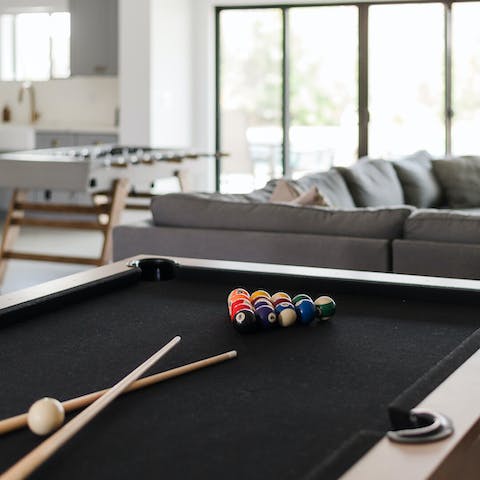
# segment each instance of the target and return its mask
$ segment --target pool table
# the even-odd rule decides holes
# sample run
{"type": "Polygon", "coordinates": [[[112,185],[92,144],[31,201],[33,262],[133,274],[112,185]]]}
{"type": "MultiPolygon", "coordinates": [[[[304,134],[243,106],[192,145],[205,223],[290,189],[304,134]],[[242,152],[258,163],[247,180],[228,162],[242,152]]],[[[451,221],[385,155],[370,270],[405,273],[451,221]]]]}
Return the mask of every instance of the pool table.
{"type": "MultiPolygon", "coordinates": [[[[121,396],[38,469],[31,478],[91,478],[326,479],[341,478],[345,480],[478,478],[480,420],[480,282],[475,281],[273,265],[187,259],[162,259],[142,255],[0,297],[0,419],[25,412],[36,399],[49,395],[62,401],[111,386],[177,334],[183,340],[148,373],[155,373],[234,349],[239,353],[237,358],[121,396]],[[227,312],[227,294],[239,285],[250,291],[261,287],[272,293],[280,291],[332,296],[338,305],[335,317],[316,323],[240,334],[232,325],[227,312]],[[399,443],[390,439],[391,432],[405,433],[404,440],[421,439],[426,443],[399,443]],[[424,432],[445,433],[444,439],[430,440],[424,432]]],[[[40,443],[42,439],[23,429],[0,436],[0,471],[4,471],[40,443]]]]}

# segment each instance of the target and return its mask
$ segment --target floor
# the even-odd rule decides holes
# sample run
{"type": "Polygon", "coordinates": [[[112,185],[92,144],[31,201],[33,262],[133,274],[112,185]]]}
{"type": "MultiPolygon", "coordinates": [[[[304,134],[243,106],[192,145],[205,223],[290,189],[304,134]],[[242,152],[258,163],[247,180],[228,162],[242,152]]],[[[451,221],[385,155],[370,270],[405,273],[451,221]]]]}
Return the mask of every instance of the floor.
{"type": "MultiPolygon", "coordinates": [[[[81,256],[96,256],[100,254],[102,235],[98,232],[93,232],[74,230],[31,228],[26,227],[21,229],[21,234],[15,246],[17,250],[37,251],[43,253],[63,254],[81,256]]],[[[91,266],[19,260],[9,260],[4,282],[0,287],[0,294],[4,294],[92,268],[91,266]]],[[[138,211],[130,210],[122,213],[121,223],[130,223],[150,217],[150,211],[138,211]]]]}

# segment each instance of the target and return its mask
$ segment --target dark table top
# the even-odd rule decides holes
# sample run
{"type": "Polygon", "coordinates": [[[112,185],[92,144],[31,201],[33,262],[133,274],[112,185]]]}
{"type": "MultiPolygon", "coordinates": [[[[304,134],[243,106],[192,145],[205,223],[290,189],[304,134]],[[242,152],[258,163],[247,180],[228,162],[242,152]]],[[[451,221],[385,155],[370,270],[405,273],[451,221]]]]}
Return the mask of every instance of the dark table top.
{"type": "MultiPolygon", "coordinates": [[[[139,282],[134,272],[126,276],[127,286],[111,288],[108,281],[88,293],[55,299],[44,312],[30,311],[6,320],[0,331],[0,382],[4,389],[0,398],[0,418],[22,413],[35,400],[46,395],[64,400],[112,385],[174,336],[182,335],[182,342],[149,373],[155,372],[234,349],[238,351],[237,359],[123,396],[84,429],[34,474],[33,478],[271,478],[280,479],[319,478],[322,465],[337,449],[365,430],[384,434],[389,427],[387,407],[393,400],[452,351],[479,327],[477,295],[450,295],[436,289],[362,286],[352,282],[272,275],[183,269],[178,279],[164,282],[139,282]],[[312,295],[330,294],[337,301],[337,315],[330,321],[304,327],[299,326],[247,335],[236,332],[229,322],[226,304],[227,293],[238,286],[312,295]]],[[[24,429],[0,438],[0,471],[7,468],[41,441],[24,429]]]]}

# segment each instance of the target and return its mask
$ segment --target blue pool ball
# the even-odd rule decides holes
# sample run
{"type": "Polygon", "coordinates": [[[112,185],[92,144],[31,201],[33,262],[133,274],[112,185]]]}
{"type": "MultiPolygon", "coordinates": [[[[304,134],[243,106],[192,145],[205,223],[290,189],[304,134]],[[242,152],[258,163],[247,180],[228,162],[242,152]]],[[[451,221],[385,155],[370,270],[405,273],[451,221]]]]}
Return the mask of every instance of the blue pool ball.
{"type": "Polygon", "coordinates": [[[297,318],[297,314],[293,305],[289,302],[284,302],[276,304],[275,310],[277,314],[278,322],[282,327],[287,327],[292,325],[296,322],[297,318]]]}
{"type": "Polygon", "coordinates": [[[314,320],[316,313],[316,309],[315,305],[313,301],[307,299],[303,299],[296,303],[295,308],[297,315],[297,320],[299,324],[305,325],[309,324],[314,320]]]}
{"type": "Polygon", "coordinates": [[[277,321],[277,316],[272,306],[266,305],[259,305],[261,306],[256,306],[255,311],[256,318],[259,325],[264,328],[271,328],[276,325],[277,321]]]}

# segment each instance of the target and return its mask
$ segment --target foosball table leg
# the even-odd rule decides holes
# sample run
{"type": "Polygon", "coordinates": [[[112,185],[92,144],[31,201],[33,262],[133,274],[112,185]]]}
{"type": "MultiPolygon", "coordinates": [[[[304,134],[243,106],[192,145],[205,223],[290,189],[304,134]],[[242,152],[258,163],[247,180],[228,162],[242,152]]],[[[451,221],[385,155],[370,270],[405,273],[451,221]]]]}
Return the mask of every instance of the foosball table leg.
{"type": "Polygon", "coordinates": [[[99,264],[102,265],[108,263],[112,257],[112,235],[114,227],[119,224],[121,214],[125,206],[128,195],[130,190],[128,179],[121,179],[115,180],[112,190],[110,202],[110,208],[106,228],[104,231],[104,240],[101,255],[99,259],[99,264]]]}
{"type": "Polygon", "coordinates": [[[23,216],[23,212],[19,212],[15,213],[17,208],[17,204],[23,202],[26,197],[26,192],[22,190],[16,189],[13,192],[6,218],[4,223],[2,239],[0,250],[0,283],[3,281],[7,266],[7,259],[4,254],[11,249],[19,235],[20,227],[19,225],[15,225],[12,221],[14,217],[23,216]]]}

